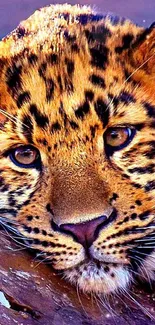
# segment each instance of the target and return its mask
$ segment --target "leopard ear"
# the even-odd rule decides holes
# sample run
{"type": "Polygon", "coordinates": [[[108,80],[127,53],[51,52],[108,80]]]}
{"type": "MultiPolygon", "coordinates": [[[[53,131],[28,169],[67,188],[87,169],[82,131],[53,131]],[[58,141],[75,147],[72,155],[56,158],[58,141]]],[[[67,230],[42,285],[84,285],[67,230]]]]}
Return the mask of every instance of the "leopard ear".
{"type": "Polygon", "coordinates": [[[151,26],[143,31],[137,39],[132,48],[132,55],[131,53],[133,63],[136,68],[140,67],[144,70],[149,74],[154,74],[155,76],[155,21],[151,26]]]}

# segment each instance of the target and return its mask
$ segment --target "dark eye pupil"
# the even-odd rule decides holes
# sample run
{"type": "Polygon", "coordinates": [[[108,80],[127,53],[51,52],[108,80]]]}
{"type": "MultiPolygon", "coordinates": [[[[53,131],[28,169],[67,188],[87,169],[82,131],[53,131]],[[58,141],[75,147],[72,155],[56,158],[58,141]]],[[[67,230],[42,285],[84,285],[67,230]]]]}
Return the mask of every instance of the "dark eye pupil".
{"type": "Polygon", "coordinates": [[[113,131],[111,132],[111,136],[113,139],[117,139],[119,137],[119,133],[118,135],[117,131],[113,131]]]}

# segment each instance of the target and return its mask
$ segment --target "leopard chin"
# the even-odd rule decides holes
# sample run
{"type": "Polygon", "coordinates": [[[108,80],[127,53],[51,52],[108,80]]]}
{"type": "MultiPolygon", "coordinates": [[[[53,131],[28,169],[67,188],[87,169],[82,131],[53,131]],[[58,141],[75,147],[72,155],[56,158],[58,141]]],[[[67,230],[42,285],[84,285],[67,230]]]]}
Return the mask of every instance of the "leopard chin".
{"type": "Polygon", "coordinates": [[[94,261],[88,261],[79,265],[74,268],[64,271],[64,275],[67,280],[72,284],[76,286],[82,291],[86,293],[105,294],[109,294],[118,292],[123,292],[131,284],[132,280],[132,276],[128,269],[121,265],[114,264],[98,263],[94,261]]]}

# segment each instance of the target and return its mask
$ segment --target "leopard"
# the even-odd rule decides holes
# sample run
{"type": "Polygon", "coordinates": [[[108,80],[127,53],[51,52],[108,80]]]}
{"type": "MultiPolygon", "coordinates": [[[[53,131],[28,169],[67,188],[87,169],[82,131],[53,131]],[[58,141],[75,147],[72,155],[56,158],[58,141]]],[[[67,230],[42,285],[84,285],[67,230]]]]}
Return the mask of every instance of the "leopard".
{"type": "Polygon", "coordinates": [[[155,263],[155,151],[155,23],[146,28],[137,25],[126,18],[121,18],[115,15],[98,13],[89,6],[61,4],[47,6],[38,10],[0,41],[0,225],[20,238],[28,249],[32,250],[68,281],[85,293],[109,295],[127,291],[137,278],[147,281],[154,281],[155,263]]]}

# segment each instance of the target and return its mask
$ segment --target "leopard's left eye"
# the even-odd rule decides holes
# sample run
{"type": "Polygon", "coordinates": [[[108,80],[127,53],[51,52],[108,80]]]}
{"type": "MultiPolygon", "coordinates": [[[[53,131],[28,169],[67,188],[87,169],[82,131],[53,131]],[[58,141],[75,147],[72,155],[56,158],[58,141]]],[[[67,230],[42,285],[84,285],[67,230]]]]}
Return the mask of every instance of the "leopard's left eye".
{"type": "Polygon", "coordinates": [[[26,168],[38,168],[40,163],[40,155],[38,149],[32,146],[28,145],[26,147],[26,145],[24,146],[20,146],[11,150],[9,154],[9,156],[13,163],[19,167],[26,168]]]}
{"type": "Polygon", "coordinates": [[[135,134],[135,129],[134,129],[127,127],[116,127],[107,129],[104,135],[104,140],[105,146],[109,148],[110,150],[114,152],[115,151],[120,150],[129,144],[132,140],[135,134]]]}

